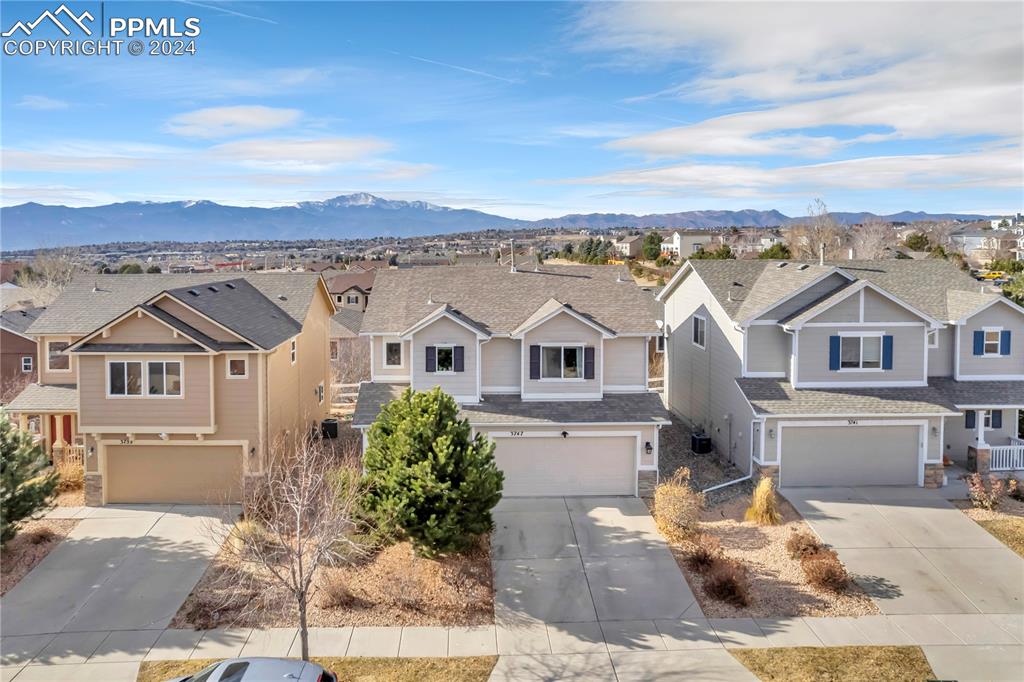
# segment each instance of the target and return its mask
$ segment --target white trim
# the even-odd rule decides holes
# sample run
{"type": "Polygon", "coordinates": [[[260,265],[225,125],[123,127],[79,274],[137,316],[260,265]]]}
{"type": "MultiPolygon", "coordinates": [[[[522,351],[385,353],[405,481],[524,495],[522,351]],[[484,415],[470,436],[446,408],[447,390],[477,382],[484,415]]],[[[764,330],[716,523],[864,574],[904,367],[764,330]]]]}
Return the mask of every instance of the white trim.
{"type": "Polygon", "coordinates": [[[483,353],[482,348],[483,344],[488,342],[492,339],[483,340],[477,339],[475,368],[476,378],[476,396],[478,403],[482,398],[482,355],[483,353]]]}
{"type": "Polygon", "coordinates": [[[427,373],[437,376],[452,376],[456,375],[454,357],[454,349],[458,344],[450,342],[443,342],[441,343],[433,343],[429,344],[424,348],[432,346],[435,348],[435,368],[434,372],[427,372],[426,368],[423,370],[427,373]],[[438,369],[439,364],[437,351],[442,348],[446,348],[451,350],[451,369],[442,371],[443,370],[438,369]]]}
{"type": "MultiPolygon", "coordinates": [[[[793,388],[869,388],[908,387],[924,387],[928,385],[928,381],[902,381],[896,382],[875,380],[875,381],[821,382],[809,382],[793,383],[793,388]]],[[[874,373],[876,370],[859,370],[860,373],[874,373]]],[[[848,369],[846,373],[859,373],[848,369]]]]}
{"type": "Polygon", "coordinates": [[[381,364],[382,369],[403,369],[405,366],[405,357],[404,340],[400,337],[380,337],[382,353],[381,364]],[[399,346],[400,363],[396,365],[388,364],[388,351],[387,346],[391,343],[397,343],[399,346]]]}
{"type": "MultiPolygon", "coordinates": [[[[185,395],[185,375],[186,369],[184,356],[175,356],[167,357],[163,356],[155,357],[145,355],[127,356],[112,355],[107,357],[104,364],[105,372],[104,382],[105,386],[105,398],[114,400],[137,399],[171,399],[176,400],[183,399],[185,395]],[[163,373],[165,390],[166,390],[166,363],[175,363],[179,364],[181,389],[178,394],[150,394],[149,389],[149,367],[150,363],[160,363],[164,365],[163,373]],[[114,363],[125,363],[125,378],[127,391],[127,363],[139,363],[141,375],[141,394],[112,394],[110,382],[110,366],[114,363]]],[[[210,370],[212,385],[212,360],[210,370]]]]}
{"type": "Polygon", "coordinates": [[[742,375],[745,378],[785,378],[788,374],[784,371],[763,371],[751,372],[749,371],[742,375]]]}
{"type": "MultiPolygon", "coordinates": [[[[585,379],[585,352],[588,345],[584,342],[543,342],[536,344],[541,348],[540,367],[540,379],[530,380],[544,383],[571,383],[591,381],[595,379],[585,379]],[[559,354],[560,362],[560,377],[544,377],[544,348],[556,347],[562,349],[559,354]],[[565,348],[578,348],[580,352],[578,359],[578,370],[580,377],[565,377],[565,359],[564,352],[565,348]]],[[[596,356],[595,358],[595,374],[596,370],[596,356]]]]}
{"type": "Polygon", "coordinates": [[[1006,374],[1002,375],[962,375],[957,377],[957,380],[962,381],[975,381],[998,380],[1009,380],[1013,381],[1018,380],[1024,380],[1024,374],[1006,374]]]}
{"type": "Polygon", "coordinates": [[[44,366],[47,373],[72,373],[72,357],[69,352],[72,346],[72,339],[68,337],[55,337],[53,338],[47,338],[43,344],[43,353],[45,358],[45,362],[44,366]],[[68,367],[55,369],[50,367],[50,352],[49,347],[51,343],[67,343],[66,347],[57,354],[64,354],[68,360],[68,367]]]}
{"type": "Polygon", "coordinates": [[[957,324],[952,327],[954,339],[954,380],[960,380],[960,337],[963,330],[959,324],[957,324]]]}
{"type": "MultiPolygon", "coordinates": [[[[740,323],[744,326],[753,320],[773,310],[788,301],[830,277],[834,274],[839,274],[846,278],[851,282],[856,280],[856,278],[837,267],[833,265],[830,269],[813,280],[798,288],[782,298],[772,303],[768,306],[751,315],[740,323]]],[[[826,296],[830,294],[823,294],[826,296]]]]}
{"type": "Polygon", "coordinates": [[[993,326],[984,326],[979,330],[983,332],[983,353],[980,355],[972,355],[972,357],[981,358],[998,358],[1007,357],[1002,355],[1002,333],[1005,328],[1001,326],[997,327],[993,326]],[[997,334],[996,344],[997,348],[995,353],[989,353],[985,347],[991,343],[987,340],[987,336],[991,331],[997,334]]]}
{"type": "Polygon", "coordinates": [[[21,373],[27,374],[32,372],[34,368],[34,358],[31,354],[26,356],[21,356],[20,361],[20,367],[21,373]],[[28,361],[28,366],[26,370],[26,360],[28,361]]]}
{"type": "Polygon", "coordinates": [[[526,334],[560,314],[567,314],[582,323],[592,328],[598,332],[605,338],[613,338],[617,335],[605,327],[590,320],[566,305],[560,303],[560,307],[551,312],[538,320],[532,322],[527,326],[521,326],[512,332],[511,338],[523,340],[526,334]]]}
{"type": "Polygon", "coordinates": [[[885,331],[838,331],[837,334],[841,339],[840,346],[840,366],[838,370],[833,370],[839,373],[880,373],[886,371],[884,368],[884,341],[885,331]],[[842,367],[842,338],[860,338],[858,367],[842,367]],[[879,344],[878,348],[879,354],[878,363],[879,367],[864,367],[864,345],[863,340],[866,338],[877,338],[879,344]]]}
{"type": "MultiPolygon", "coordinates": [[[[68,351],[76,351],[98,334],[102,334],[102,338],[109,338],[111,329],[134,314],[137,318],[141,318],[143,314],[172,331],[174,337],[183,336],[203,348],[208,352],[216,352],[212,348],[185,332],[178,329],[150,312],[141,306],[137,305],[120,316],[87,334],[68,346],[68,351]]],[[[238,337],[242,342],[251,343],[247,340],[238,337]]],[[[162,311],[169,315],[166,311],[162,311]]]]}
{"type": "Polygon", "coordinates": [[[290,365],[294,366],[296,364],[298,356],[297,337],[290,339],[289,350],[290,365]]]}
{"type": "Polygon", "coordinates": [[[559,400],[564,401],[584,401],[599,400],[603,397],[601,393],[582,394],[574,394],[570,393],[564,394],[553,393],[549,394],[536,394],[528,395],[524,393],[522,396],[522,401],[540,401],[538,402],[559,400]]]}
{"type": "Polygon", "coordinates": [[[647,385],[620,385],[606,384],[604,387],[604,393],[642,393],[647,391],[647,385]]]}
{"type": "Polygon", "coordinates": [[[973,410],[982,409],[1024,409],[1024,404],[1015,405],[1001,404],[977,404],[979,405],[971,404],[956,404],[955,406],[959,409],[975,409],[973,410]]]}
{"type": "Polygon", "coordinates": [[[998,303],[1004,303],[1020,313],[1024,314],[1024,308],[1006,297],[992,294],[997,297],[956,321],[955,324],[961,325],[965,325],[969,319],[998,303]]]}
{"type": "Polygon", "coordinates": [[[926,347],[929,349],[938,349],[940,345],[940,329],[928,329],[926,332],[926,341],[927,339],[926,347]],[[932,340],[934,337],[934,344],[932,340]]]}
{"type": "Polygon", "coordinates": [[[439,320],[441,317],[445,317],[470,331],[476,336],[481,339],[487,339],[488,335],[457,317],[450,312],[442,307],[429,314],[398,335],[403,340],[409,340],[415,333],[439,320]]]}
{"type": "Polygon", "coordinates": [[[325,381],[320,381],[316,389],[318,397],[318,404],[321,405],[323,404],[325,397],[325,381]]]}
{"type": "Polygon", "coordinates": [[[492,386],[481,385],[480,390],[482,394],[490,394],[494,395],[501,394],[519,394],[521,390],[519,386],[511,386],[513,385],[503,386],[500,385],[492,386]]]}
{"type": "MultiPolygon", "coordinates": [[[[868,288],[924,320],[933,328],[940,328],[943,323],[891,294],[868,280],[862,279],[852,286],[833,301],[828,302],[828,304],[808,320],[814,319],[820,315],[846,300],[855,293],[861,293],[860,310],[860,322],[864,324],[864,304],[863,291],[868,288]]],[[[792,325],[787,324],[790,328],[798,329],[808,323],[792,325]]],[[[869,324],[889,324],[888,322],[874,321],[869,324]]],[[[844,323],[838,322],[829,324],[843,327],[844,323]]]]}
{"type": "MultiPolygon", "coordinates": [[[[167,298],[183,306],[192,312],[243,342],[249,343],[261,348],[263,347],[242,335],[196,309],[185,301],[176,297],[172,296],[165,291],[158,294],[144,303],[147,305],[152,305],[156,308],[155,303],[163,298],[167,298]]],[[[218,285],[222,285],[221,282],[230,280],[221,280],[214,282],[209,282],[189,288],[196,288],[204,286],[218,285]]],[[[104,327],[107,327],[116,322],[107,323],[104,327]]],[[[168,315],[174,315],[166,311],[168,315]]]]}
{"type": "Polygon", "coordinates": [[[929,324],[922,322],[908,322],[904,321],[890,322],[825,322],[813,323],[809,322],[804,324],[799,327],[800,329],[810,327],[841,327],[845,328],[872,327],[877,327],[882,324],[888,327],[922,327],[929,328],[929,324]]]}
{"type": "Polygon", "coordinates": [[[247,379],[249,378],[249,360],[247,355],[233,354],[227,354],[225,361],[225,378],[230,380],[247,379]],[[231,374],[231,362],[239,360],[244,361],[245,370],[243,374],[239,375],[235,375],[231,374]]]}
{"type": "Polygon", "coordinates": [[[707,340],[708,332],[707,317],[698,313],[694,312],[691,317],[690,341],[692,345],[703,350],[707,351],[707,340]],[[696,320],[701,320],[703,323],[703,329],[704,345],[697,343],[694,339],[697,329],[696,320]]]}
{"type": "Polygon", "coordinates": [[[376,383],[411,383],[411,375],[397,375],[391,376],[383,375],[379,375],[372,381],[376,383]]]}

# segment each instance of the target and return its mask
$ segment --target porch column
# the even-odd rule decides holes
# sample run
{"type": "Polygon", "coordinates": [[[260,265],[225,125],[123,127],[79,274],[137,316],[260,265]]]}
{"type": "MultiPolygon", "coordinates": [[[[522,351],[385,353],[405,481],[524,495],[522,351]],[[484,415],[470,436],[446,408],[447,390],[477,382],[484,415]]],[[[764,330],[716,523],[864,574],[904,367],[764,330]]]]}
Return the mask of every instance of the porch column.
{"type": "Polygon", "coordinates": [[[986,414],[986,410],[976,410],[976,417],[977,445],[979,449],[988,447],[988,446],[985,440],[984,431],[984,418],[986,414]]]}
{"type": "Polygon", "coordinates": [[[22,413],[18,415],[19,429],[24,432],[27,432],[29,427],[29,417],[27,413],[22,413]]]}
{"type": "Polygon", "coordinates": [[[55,421],[56,433],[54,437],[54,446],[60,445],[62,448],[66,439],[65,437],[63,423],[63,414],[55,414],[55,421]]]}

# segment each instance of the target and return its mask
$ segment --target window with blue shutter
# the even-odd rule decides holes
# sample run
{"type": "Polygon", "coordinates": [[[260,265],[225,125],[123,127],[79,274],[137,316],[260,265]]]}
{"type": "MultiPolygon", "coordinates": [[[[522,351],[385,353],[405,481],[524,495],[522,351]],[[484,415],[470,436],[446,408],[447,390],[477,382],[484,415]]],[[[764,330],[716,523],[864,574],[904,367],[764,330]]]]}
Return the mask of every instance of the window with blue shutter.
{"type": "Polygon", "coordinates": [[[595,378],[595,347],[584,347],[584,379],[591,380],[595,378]]]}
{"type": "Polygon", "coordinates": [[[431,373],[436,371],[436,346],[425,346],[426,362],[426,372],[431,373]]]}
{"type": "Polygon", "coordinates": [[[838,371],[840,368],[840,359],[841,337],[837,335],[829,337],[829,371],[838,371]]]}
{"type": "Polygon", "coordinates": [[[991,413],[991,419],[990,421],[992,429],[1002,429],[1002,410],[993,410],[991,413]]]}
{"type": "Polygon", "coordinates": [[[541,345],[531,345],[529,348],[529,376],[530,380],[539,380],[541,375],[541,345]]]}
{"type": "Polygon", "coordinates": [[[464,346],[454,346],[454,372],[465,372],[464,361],[464,346]]]}
{"type": "Polygon", "coordinates": [[[893,336],[889,335],[884,335],[882,339],[882,370],[893,370],[893,336]]]}
{"type": "Polygon", "coordinates": [[[973,355],[978,356],[984,355],[985,351],[985,332],[980,330],[973,332],[973,355]]]}
{"type": "Polygon", "coordinates": [[[1000,340],[1000,354],[1003,356],[1009,356],[1011,352],[1011,330],[1002,330],[1000,340]]]}

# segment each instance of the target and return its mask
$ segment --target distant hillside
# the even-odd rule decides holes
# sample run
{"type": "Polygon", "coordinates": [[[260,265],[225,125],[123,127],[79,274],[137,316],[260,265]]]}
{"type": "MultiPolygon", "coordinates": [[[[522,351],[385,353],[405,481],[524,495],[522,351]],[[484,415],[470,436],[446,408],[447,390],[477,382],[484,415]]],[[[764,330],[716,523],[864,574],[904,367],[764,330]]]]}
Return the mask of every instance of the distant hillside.
{"type": "MultiPolygon", "coordinates": [[[[784,225],[797,220],[774,210],[715,210],[643,215],[598,213],[569,215],[534,221],[518,220],[468,209],[455,209],[417,201],[391,201],[362,192],[321,201],[303,202],[289,206],[268,208],[226,206],[211,201],[129,202],[92,207],[73,208],[30,203],[0,208],[0,238],[4,251],[126,241],[176,240],[180,241],[293,239],[339,239],[381,236],[406,237],[482,230],[536,227],[582,229],[604,229],[618,227],[659,228],[766,227],[784,225]]],[[[902,212],[880,218],[900,222],[931,219],[982,219],[988,216],[902,212]]],[[[836,219],[848,223],[861,222],[873,213],[835,213],[836,219]]]]}

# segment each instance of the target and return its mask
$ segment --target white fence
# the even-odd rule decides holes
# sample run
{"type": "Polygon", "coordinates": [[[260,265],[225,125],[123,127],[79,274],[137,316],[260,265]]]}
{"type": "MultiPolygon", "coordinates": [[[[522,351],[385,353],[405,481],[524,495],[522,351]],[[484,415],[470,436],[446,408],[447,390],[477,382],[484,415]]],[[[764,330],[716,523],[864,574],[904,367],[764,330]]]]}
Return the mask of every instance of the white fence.
{"type": "Polygon", "coordinates": [[[1024,439],[1010,437],[1010,445],[1002,446],[991,446],[991,450],[990,471],[1001,471],[1024,470],[1024,439]]]}

